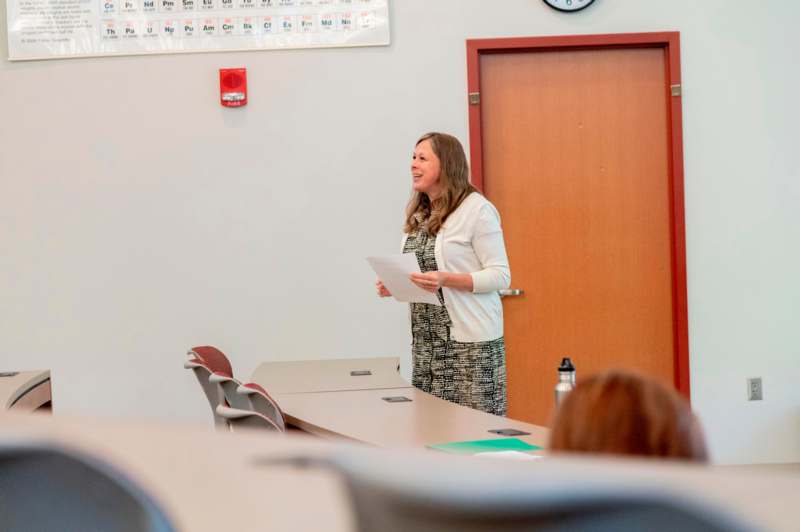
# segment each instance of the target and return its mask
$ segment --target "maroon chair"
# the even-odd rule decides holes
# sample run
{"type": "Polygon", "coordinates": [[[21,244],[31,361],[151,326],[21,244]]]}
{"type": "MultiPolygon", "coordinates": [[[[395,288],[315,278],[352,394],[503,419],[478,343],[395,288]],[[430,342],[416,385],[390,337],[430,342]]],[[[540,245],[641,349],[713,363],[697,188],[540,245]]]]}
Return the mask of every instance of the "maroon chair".
{"type": "Polygon", "coordinates": [[[215,373],[232,378],[232,367],[227,357],[219,350],[211,346],[199,346],[189,350],[187,354],[190,358],[184,363],[184,367],[193,371],[211,407],[215,427],[219,430],[229,430],[228,420],[217,413],[217,406],[227,406],[222,388],[218,383],[212,382],[208,379],[215,373]]]}
{"type": "Polygon", "coordinates": [[[198,346],[191,349],[186,355],[200,359],[214,373],[223,373],[229,377],[233,377],[233,372],[231,364],[227,356],[218,349],[212,346],[198,346]]]}
{"type": "Polygon", "coordinates": [[[231,430],[246,428],[266,429],[272,431],[285,432],[286,428],[282,412],[275,401],[259,385],[251,383],[244,386],[235,378],[226,376],[223,372],[216,372],[209,377],[209,381],[220,386],[227,404],[220,404],[215,409],[216,415],[225,419],[231,430]]]}
{"type": "Polygon", "coordinates": [[[250,401],[245,397],[238,394],[237,390],[241,383],[239,380],[229,376],[222,372],[216,372],[209,376],[209,381],[219,386],[226,402],[226,405],[236,409],[247,410],[251,409],[250,401]]]}
{"type": "Polygon", "coordinates": [[[255,383],[247,383],[237,388],[237,393],[242,396],[247,397],[250,403],[251,410],[271,420],[281,432],[285,432],[286,428],[285,417],[278,404],[267,392],[264,388],[255,383]]]}

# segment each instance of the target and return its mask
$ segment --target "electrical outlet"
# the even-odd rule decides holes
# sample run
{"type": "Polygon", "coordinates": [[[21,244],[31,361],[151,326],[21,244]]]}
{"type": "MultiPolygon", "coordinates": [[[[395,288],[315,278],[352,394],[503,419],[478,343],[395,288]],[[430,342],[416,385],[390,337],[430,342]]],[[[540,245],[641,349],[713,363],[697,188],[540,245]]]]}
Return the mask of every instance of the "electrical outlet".
{"type": "Polygon", "coordinates": [[[748,389],[748,400],[750,401],[763,400],[763,394],[762,379],[759,377],[755,378],[751,378],[747,379],[748,389]]]}

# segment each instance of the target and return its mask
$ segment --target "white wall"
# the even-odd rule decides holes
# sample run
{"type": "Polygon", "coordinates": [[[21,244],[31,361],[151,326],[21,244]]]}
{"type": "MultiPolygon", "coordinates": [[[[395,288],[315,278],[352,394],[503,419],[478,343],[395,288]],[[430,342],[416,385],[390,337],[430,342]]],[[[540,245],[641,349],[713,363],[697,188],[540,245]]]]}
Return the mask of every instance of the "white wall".
{"type": "MultiPolygon", "coordinates": [[[[601,0],[579,15],[559,15],[537,0],[397,0],[392,3],[392,43],[390,47],[84,59],[0,64],[0,368],[52,368],[56,412],[110,415],[160,415],[211,421],[196,384],[181,366],[186,348],[198,344],[216,344],[232,357],[236,372],[245,378],[261,360],[392,355],[409,356],[406,308],[373,297],[373,277],[362,257],[396,250],[408,188],[409,153],[418,134],[431,129],[450,131],[467,141],[465,42],[466,38],[676,30],[681,31],[690,331],[693,402],[706,427],[715,459],[722,463],[800,461],[800,281],[800,193],[797,152],[800,82],[791,32],[800,20],[800,6],[793,0],[756,3],[725,0],[601,0]],[[217,68],[247,66],[251,101],[245,109],[225,110],[218,105],[217,68]],[[745,402],[745,380],[752,375],[764,378],[764,402],[745,402]]],[[[4,28],[0,53],[8,55],[4,28]]]]}

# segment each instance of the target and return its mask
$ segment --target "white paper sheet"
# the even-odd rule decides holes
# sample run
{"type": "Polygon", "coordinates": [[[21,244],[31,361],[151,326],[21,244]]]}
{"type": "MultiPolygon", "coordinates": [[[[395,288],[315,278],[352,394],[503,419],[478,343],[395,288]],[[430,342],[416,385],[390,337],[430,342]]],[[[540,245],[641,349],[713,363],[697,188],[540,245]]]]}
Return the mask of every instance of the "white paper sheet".
{"type": "Polygon", "coordinates": [[[395,255],[376,257],[367,257],[367,260],[380,279],[396,300],[406,302],[426,303],[440,305],[439,299],[435,293],[428,292],[417,286],[409,279],[412,272],[421,273],[415,253],[404,253],[395,255]]]}
{"type": "Polygon", "coordinates": [[[505,460],[510,460],[527,461],[543,459],[544,455],[536,455],[513,450],[507,450],[505,451],[493,451],[477,453],[473,456],[492,458],[497,458],[505,460]]]}

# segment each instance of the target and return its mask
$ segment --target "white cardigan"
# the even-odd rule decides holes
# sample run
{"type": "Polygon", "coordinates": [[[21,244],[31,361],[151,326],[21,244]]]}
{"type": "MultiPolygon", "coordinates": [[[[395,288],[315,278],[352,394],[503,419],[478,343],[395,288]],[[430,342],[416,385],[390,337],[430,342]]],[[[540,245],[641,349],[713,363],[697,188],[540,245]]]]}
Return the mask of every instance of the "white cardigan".
{"type": "MultiPolygon", "coordinates": [[[[495,207],[479,193],[475,192],[467,197],[445,221],[437,236],[434,249],[437,266],[442,271],[471,274],[473,282],[473,292],[442,287],[446,309],[452,322],[451,339],[462,342],[477,342],[490,341],[503,336],[503,317],[502,306],[498,291],[510,287],[510,270],[504,243],[499,214],[495,207]]],[[[402,241],[403,247],[409,235],[405,234],[402,241]]]]}

